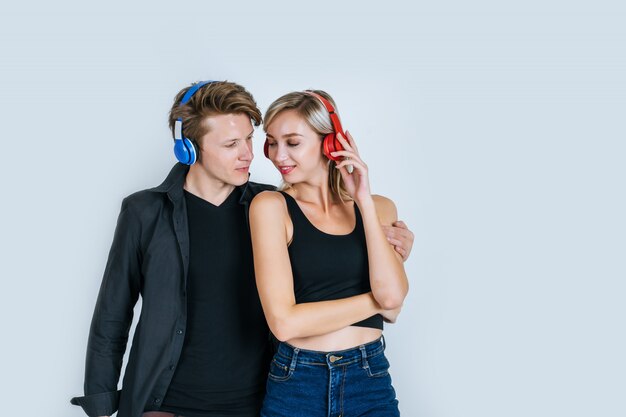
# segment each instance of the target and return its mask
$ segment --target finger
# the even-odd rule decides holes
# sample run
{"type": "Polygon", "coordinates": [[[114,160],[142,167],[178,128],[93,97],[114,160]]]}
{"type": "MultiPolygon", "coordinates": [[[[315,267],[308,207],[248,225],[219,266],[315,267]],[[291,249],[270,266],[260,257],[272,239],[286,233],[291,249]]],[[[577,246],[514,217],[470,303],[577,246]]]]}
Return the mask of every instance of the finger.
{"type": "Polygon", "coordinates": [[[414,236],[413,232],[407,229],[397,228],[396,230],[399,235],[400,236],[404,239],[406,239],[412,241],[414,240],[414,236]]]}
{"type": "Polygon", "coordinates": [[[403,247],[402,243],[403,243],[401,240],[393,238],[387,238],[388,242],[392,245],[396,247],[400,247],[401,248],[403,247]]]}
{"type": "Polygon", "coordinates": [[[399,239],[407,239],[410,237],[409,232],[408,230],[397,227],[391,226],[383,226],[383,230],[387,237],[389,237],[399,239]]]}
{"type": "Polygon", "coordinates": [[[345,160],[336,165],[337,169],[338,168],[351,165],[355,168],[356,168],[364,174],[368,171],[366,169],[364,165],[365,164],[360,163],[359,161],[350,159],[351,160],[345,160]]]}
{"type": "Polygon", "coordinates": [[[400,239],[413,240],[413,233],[406,229],[397,228],[393,228],[393,236],[398,238],[400,239]]]}
{"type": "Polygon", "coordinates": [[[399,220],[392,223],[392,226],[404,229],[408,229],[408,227],[403,221],[399,220]]]}
{"type": "Polygon", "coordinates": [[[357,147],[353,137],[352,136],[349,131],[346,131],[346,134],[352,148],[358,153],[358,147],[357,147]]]}
{"type": "Polygon", "coordinates": [[[337,166],[344,165],[358,165],[362,167],[363,168],[365,168],[365,165],[361,160],[357,159],[349,158],[344,158],[343,160],[337,163],[337,166]]]}
{"type": "Polygon", "coordinates": [[[338,133],[337,136],[337,138],[341,144],[344,149],[350,151],[356,152],[356,150],[348,141],[342,134],[338,133]]]}
{"type": "MultiPolygon", "coordinates": [[[[340,167],[343,169],[348,172],[346,173],[348,174],[352,174],[354,171],[354,166],[351,164],[347,164],[347,165],[340,167]]],[[[345,176],[344,179],[345,181],[345,176]]]]}
{"type": "Polygon", "coordinates": [[[382,226],[383,231],[386,237],[389,238],[398,238],[398,234],[396,232],[396,228],[389,226],[382,226]]]}
{"type": "Polygon", "coordinates": [[[362,163],[364,163],[361,159],[359,155],[353,152],[347,151],[334,151],[330,153],[332,156],[341,157],[352,160],[357,160],[362,163]]]}
{"type": "Polygon", "coordinates": [[[412,241],[414,240],[414,234],[410,230],[398,227],[391,227],[390,230],[390,235],[397,238],[404,239],[412,241]]]}
{"type": "Polygon", "coordinates": [[[353,174],[355,169],[353,164],[350,163],[350,161],[346,161],[346,163],[340,166],[337,166],[337,168],[345,169],[346,170],[348,175],[353,174]]]}
{"type": "Polygon", "coordinates": [[[407,251],[401,247],[397,246],[394,246],[394,248],[396,251],[396,252],[400,254],[403,260],[406,260],[407,255],[407,251]]]}
{"type": "Polygon", "coordinates": [[[407,239],[413,240],[414,238],[414,234],[403,221],[397,221],[392,224],[394,226],[394,230],[398,232],[399,234],[407,239]]]}
{"type": "Polygon", "coordinates": [[[336,166],[337,170],[338,168],[340,172],[340,174],[347,187],[354,186],[354,179],[351,174],[351,173],[347,167],[343,167],[336,166]]]}
{"type": "Polygon", "coordinates": [[[360,156],[356,153],[352,151],[348,150],[338,150],[340,151],[335,151],[331,152],[331,155],[336,156],[340,156],[352,158],[356,159],[359,158],[360,160],[360,156]]]}

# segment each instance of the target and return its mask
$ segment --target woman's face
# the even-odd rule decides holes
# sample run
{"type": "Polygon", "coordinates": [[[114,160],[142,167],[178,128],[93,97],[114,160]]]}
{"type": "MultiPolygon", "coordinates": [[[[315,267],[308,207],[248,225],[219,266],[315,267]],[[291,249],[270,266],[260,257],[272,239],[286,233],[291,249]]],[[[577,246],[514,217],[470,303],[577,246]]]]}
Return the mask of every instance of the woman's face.
{"type": "Polygon", "coordinates": [[[327,160],[323,157],[321,149],[321,138],[306,122],[302,117],[292,110],[287,110],[278,114],[267,128],[266,133],[269,149],[269,157],[282,176],[284,181],[293,184],[301,182],[322,181],[327,181],[327,160]]]}

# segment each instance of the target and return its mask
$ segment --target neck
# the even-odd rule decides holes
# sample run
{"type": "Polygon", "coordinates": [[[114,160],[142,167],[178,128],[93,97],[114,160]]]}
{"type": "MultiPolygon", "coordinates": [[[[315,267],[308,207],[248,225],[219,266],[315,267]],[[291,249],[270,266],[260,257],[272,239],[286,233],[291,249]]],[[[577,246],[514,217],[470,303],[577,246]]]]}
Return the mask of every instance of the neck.
{"type": "Polygon", "coordinates": [[[217,206],[224,202],[234,189],[235,185],[225,183],[210,175],[198,166],[192,165],[185,179],[185,182],[183,188],[189,192],[217,206]]]}
{"type": "Polygon", "coordinates": [[[326,172],[326,175],[317,179],[294,184],[290,187],[294,190],[294,197],[298,200],[320,206],[324,212],[328,212],[331,206],[337,204],[339,200],[331,191],[328,184],[328,176],[326,172]]]}

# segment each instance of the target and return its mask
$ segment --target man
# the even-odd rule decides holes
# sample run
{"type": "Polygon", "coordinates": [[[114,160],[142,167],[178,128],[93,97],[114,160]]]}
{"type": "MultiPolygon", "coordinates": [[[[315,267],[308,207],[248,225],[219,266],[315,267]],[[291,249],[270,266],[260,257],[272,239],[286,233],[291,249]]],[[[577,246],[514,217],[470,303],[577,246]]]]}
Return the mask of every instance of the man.
{"type": "MultiPolygon", "coordinates": [[[[188,417],[231,416],[258,417],[271,353],[269,334],[255,285],[248,221],[248,205],[256,194],[274,187],[248,181],[252,152],[253,124],[259,127],[262,117],[253,98],[242,86],[228,82],[205,82],[183,89],[177,96],[170,113],[169,123],[175,137],[175,152],[179,162],[161,185],[129,196],[123,202],[91,325],[87,351],[84,397],[72,398],[72,404],[80,405],[90,417],[109,416],[117,410],[119,417],[183,416],[188,417]],[[125,373],[122,391],[117,388],[134,307],[141,294],[142,308],[125,373]]],[[[404,225],[386,230],[390,241],[406,259],[414,238],[404,225]]]]}

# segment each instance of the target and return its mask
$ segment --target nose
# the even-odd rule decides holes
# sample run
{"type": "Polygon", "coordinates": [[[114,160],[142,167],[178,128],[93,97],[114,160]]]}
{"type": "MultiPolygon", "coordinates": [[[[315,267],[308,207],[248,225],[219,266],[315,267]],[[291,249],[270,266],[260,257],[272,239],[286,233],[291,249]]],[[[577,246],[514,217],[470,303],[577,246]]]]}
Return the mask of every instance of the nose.
{"type": "Polygon", "coordinates": [[[275,148],[276,150],[274,159],[277,161],[283,161],[287,159],[287,154],[285,145],[280,142],[276,144],[275,148]]]}
{"type": "Polygon", "coordinates": [[[254,156],[253,155],[252,140],[242,142],[244,143],[242,147],[240,148],[240,152],[239,159],[246,161],[252,160],[254,156]]]}

